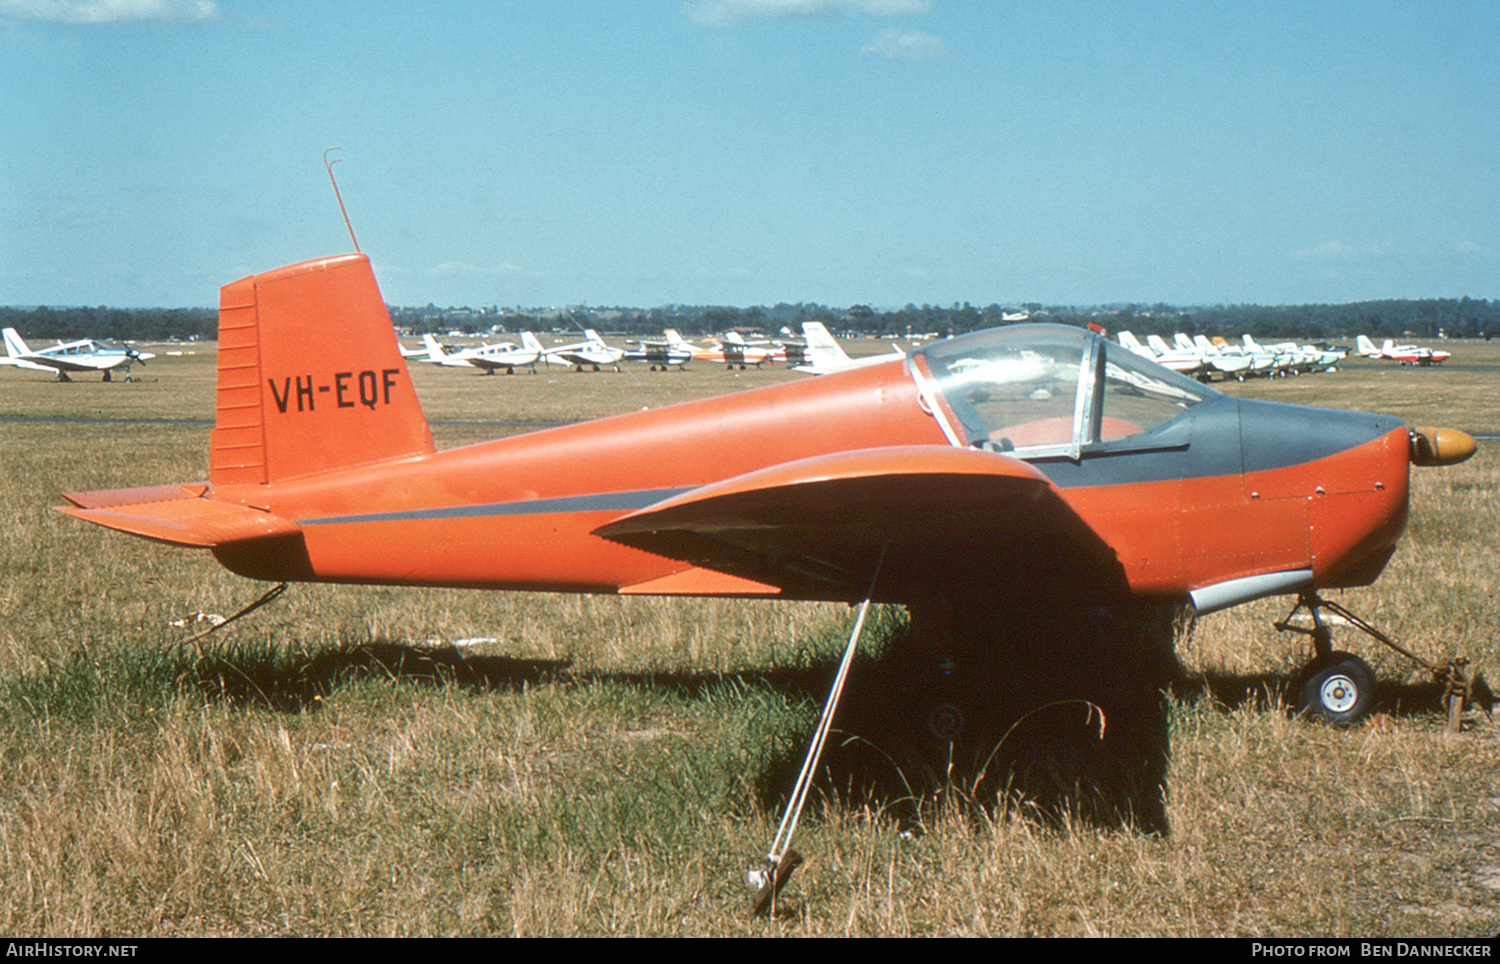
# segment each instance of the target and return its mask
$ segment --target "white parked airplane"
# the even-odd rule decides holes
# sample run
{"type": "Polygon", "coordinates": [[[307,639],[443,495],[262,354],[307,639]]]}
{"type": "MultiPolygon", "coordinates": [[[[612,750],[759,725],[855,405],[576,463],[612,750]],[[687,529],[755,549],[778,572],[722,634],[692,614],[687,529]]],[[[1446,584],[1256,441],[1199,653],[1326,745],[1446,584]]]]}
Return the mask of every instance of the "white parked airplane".
{"type": "Polygon", "coordinates": [[[794,366],[793,370],[816,375],[828,374],[905,358],[905,352],[893,345],[893,354],[881,354],[851,359],[821,322],[811,321],[802,323],[806,346],[804,350],[804,364],[794,366]]]}
{"type": "Polygon", "coordinates": [[[1130,331],[1122,330],[1117,333],[1117,339],[1121,346],[1142,357],[1151,360],[1180,373],[1192,376],[1202,376],[1210,369],[1209,364],[1196,349],[1172,348],[1158,335],[1148,335],[1146,344],[1142,344],[1130,331]]]}
{"type": "Polygon", "coordinates": [[[1412,344],[1408,345],[1395,345],[1392,339],[1385,339],[1381,347],[1377,349],[1368,337],[1362,334],[1357,337],[1357,346],[1360,356],[1396,361],[1403,365],[1428,366],[1441,363],[1450,357],[1450,353],[1444,350],[1429,348],[1412,344]]]}
{"type": "Polygon", "coordinates": [[[543,357],[548,363],[572,365],[579,372],[590,366],[594,371],[599,371],[604,366],[611,366],[616,371],[621,371],[619,364],[625,353],[622,349],[614,348],[607,345],[594,329],[585,330],[585,341],[546,350],[543,357]]]}
{"type": "Polygon", "coordinates": [[[486,375],[504,368],[506,374],[513,374],[516,368],[528,368],[534,375],[536,364],[544,358],[545,348],[532,332],[521,332],[522,345],[518,346],[511,342],[483,345],[450,353],[445,352],[434,336],[429,333],[423,338],[426,349],[426,360],[448,367],[474,367],[482,369],[486,375]]]}
{"type": "MultiPolygon", "coordinates": [[[[1289,341],[1263,347],[1268,350],[1291,356],[1293,368],[1303,372],[1315,372],[1332,370],[1345,356],[1347,352],[1322,349],[1310,344],[1299,345],[1295,342],[1289,341]]],[[[1242,337],[1246,346],[1252,349],[1261,348],[1248,333],[1242,337]]]]}
{"type": "Polygon", "coordinates": [[[1269,377],[1285,370],[1283,364],[1279,366],[1277,353],[1268,350],[1257,348],[1253,349],[1246,345],[1232,343],[1216,335],[1211,341],[1223,354],[1231,356],[1240,355],[1250,359],[1247,374],[1269,377]]]}
{"type": "Polygon", "coordinates": [[[1192,345],[1174,347],[1170,345],[1159,335],[1151,334],[1147,336],[1147,345],[1151,351],[1155,353],[1157,363],[1177,372],[1192,376],[1205,375],[1211,367],[1198,350],[1192,345]]]}
{"type": "Polygon", "coordinates": [[[7,356],[0,363],[25,369],[57,373],[59,381],[71,381],[70,373],[101,372],[103,381],[111,381],[114,369],[123,369],[128,382],[130,366],[135,363],[145,364],[145,360],[156,356],[152,353],[138,351],[127,347],[113,347],[91,339],[62,343],[35,351],[29,348],[14,328],[5,328],[3,334],[7,356]]]}
{"type": "Polygon", "coordinates": [[[1253,373],[1253,357],[1243,353],[1226,353],[1202,334],[1194,337],[1191,342],[1214,370],[1225,379],[1232,377],[1240,381],[1244,380],[1247,375],[1253,373]]]}
{"type": "Polygon", "coordinates": [[[1131,331],[1123,330],[1116,333],[1119,344],[1138,356],[1155,361],[1156,353],[1138,340],[1131,331]]]}

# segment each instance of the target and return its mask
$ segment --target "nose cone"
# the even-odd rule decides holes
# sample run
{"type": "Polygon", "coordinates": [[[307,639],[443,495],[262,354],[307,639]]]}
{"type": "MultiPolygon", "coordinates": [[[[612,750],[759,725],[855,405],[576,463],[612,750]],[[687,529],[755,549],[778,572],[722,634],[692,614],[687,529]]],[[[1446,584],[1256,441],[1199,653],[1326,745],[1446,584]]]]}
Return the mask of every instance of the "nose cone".
{"type": "Polygon", "coordinates": [[[1241,438],[1245,471],[1249,472],[1308,464],[1354,449],[1408,427],[1406,422],[1396,416],[1242,399],[1239,403],[1241,438]]]}
{"type": "Polygon", "coordinates": [[[1394,416],[1241,400],[1241,431],[1249,504],[1284,514],[1285,525],[1268,545],[1285,550],[1295,545],[1305,547],[1307,565],[1320,589],[1371,584],[1391,556],[1407,521],[1408,480],[1411,463],[1411,429],[1406,421],[1394,416]]]}
{"type": "Polygon", "coordinates": [[[1424,427],[1413,430],[1411,438],[1411,463],[1420,466],[1443,466],[1461,463],[1471,457],[1476,451],[1476,443],[1472,436],[1455,429],[1424,427]]]}

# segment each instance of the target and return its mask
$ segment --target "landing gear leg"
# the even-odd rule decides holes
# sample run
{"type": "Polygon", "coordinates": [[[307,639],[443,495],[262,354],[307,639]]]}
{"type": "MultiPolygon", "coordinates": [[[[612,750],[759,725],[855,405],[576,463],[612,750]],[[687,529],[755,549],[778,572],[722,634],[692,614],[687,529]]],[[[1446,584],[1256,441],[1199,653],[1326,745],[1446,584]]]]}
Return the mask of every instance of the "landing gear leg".
{"type": "Polygon", "coordinates": [[[1295,710],[1336,723],[1354,723],[1372,708],[1376,677],[1368,664],[1357,656],[1332,649],[1330,631],[1323,621],[1319,610],[1331,611],[1350,625],[1406,657],[1416,665],[1431,672],[1435,681],[1445,684],[1444,703],[1447,710],[1447,732],[1458,733],[1462,711],[1474,696],[1474,679],[1467,673],[1468,660],[1458,656],[1440,665],[1419,657],[1342,606],[1310,592],[1302,594],[1286,619],[1273,624],[1277,630],[1301,633],[1311,637],[1316,655],[1299,676],[1293,689],[1295,710]],[[1305,606],[1311,617],[1314,628],[1293,625],[1291,619],[1305,606]]]}

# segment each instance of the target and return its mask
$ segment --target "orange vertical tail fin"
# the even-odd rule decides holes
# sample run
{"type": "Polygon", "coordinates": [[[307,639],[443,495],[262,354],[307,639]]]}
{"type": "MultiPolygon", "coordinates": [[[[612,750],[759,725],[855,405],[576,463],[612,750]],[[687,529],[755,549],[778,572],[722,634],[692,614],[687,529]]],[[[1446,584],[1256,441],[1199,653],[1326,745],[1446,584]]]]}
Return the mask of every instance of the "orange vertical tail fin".
{"type": "Polygon", "coordinates": [[[241,279],[221,288],[216,426],[209,446],[211,484],[264,484],[346,467],[434,452],[432,439],[367,257],[357,254],[308,261],[241,279]]]}

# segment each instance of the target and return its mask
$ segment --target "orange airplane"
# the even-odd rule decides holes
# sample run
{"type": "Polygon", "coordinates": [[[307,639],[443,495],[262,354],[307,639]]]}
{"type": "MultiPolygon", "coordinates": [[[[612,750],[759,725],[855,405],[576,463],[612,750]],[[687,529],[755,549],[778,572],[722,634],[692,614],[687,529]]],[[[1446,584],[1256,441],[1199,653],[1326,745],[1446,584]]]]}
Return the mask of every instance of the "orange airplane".
{"type": "MultiPolygon", "coordinates": [[[[207,481],[70,494],[60,512],[167,544],[206,549],[231,570],[250,579],[571,592],[893,602],[907,606],[917,647],[938,661],[954,653],[967,615],[1005,596],[1039,606],[1126,606],[1140,601],[1189,602],[1204,613],[1271,595],[1297,595],[1317,613],[1319,590],[1371,584],[1389,560],[1407,521],[1409,466],[1460,462],[1474,452],[1474,440],[1452,429],[1412,429],[1400,418],[1236,399],[1150,362],[1086,329],[1025,323],[939,341],[871,367],[437,452],[366,256],[353,254],[300,263],[233,282],[221,290],[216,422],[207,481]]],[[[1323,716],[1349,720],[1368,707],[1374,677],[1357,657],[1329,651],[1326,632],[1300,689],[1323,716]]]]}

